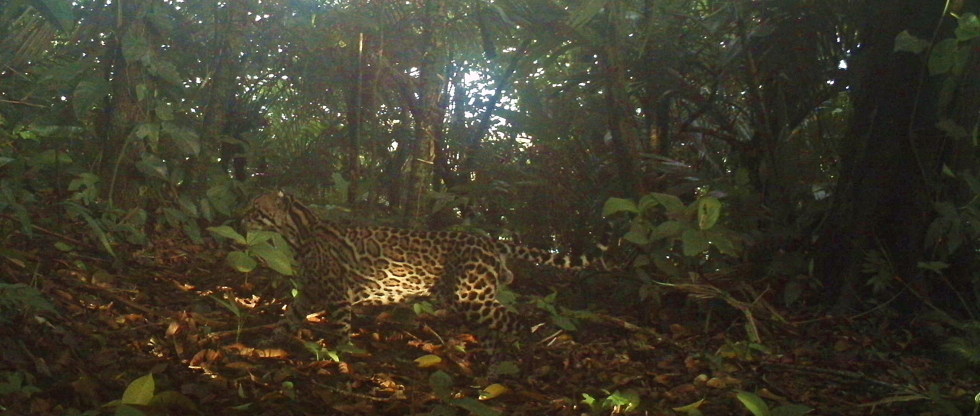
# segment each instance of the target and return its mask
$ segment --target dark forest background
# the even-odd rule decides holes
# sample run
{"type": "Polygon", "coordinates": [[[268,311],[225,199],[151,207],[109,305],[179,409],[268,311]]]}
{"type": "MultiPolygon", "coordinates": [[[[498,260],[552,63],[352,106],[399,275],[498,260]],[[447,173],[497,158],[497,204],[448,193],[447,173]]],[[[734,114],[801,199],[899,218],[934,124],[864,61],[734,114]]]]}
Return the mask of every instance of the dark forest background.
{"type": "Polygon", "coordinates": [[[264,190],[285,189],[341,221],[427,229],[456,229],[574,253],[595,253],[597,243],[630,254],[630,277],[615,285],[581,283],[565,290],[585,306],[608,301],[646,314],[635,318],[650,327],[677,292],[710,299],[732,314],[745,341],[761,345],[772,339],[759,326],[787,323],[785,318],[872,317],[907,331],[918,350],[966,370],[980,363],[980,304],[978,139],[980,128],[980,24],[977,1],[867,0],[516,0],[306,1],[0,0],[0,279],[0,315],[16,323],[27,301],[20,289],[39,285],[14,277],[50,274],[63,265],[94,274],[93,257],[117,274],[149,252],[171,246],[218,246],[208,227],[235,223],[249,199],[264,190]],[[71,254],[71,262],[44,260],[71,254]]]}

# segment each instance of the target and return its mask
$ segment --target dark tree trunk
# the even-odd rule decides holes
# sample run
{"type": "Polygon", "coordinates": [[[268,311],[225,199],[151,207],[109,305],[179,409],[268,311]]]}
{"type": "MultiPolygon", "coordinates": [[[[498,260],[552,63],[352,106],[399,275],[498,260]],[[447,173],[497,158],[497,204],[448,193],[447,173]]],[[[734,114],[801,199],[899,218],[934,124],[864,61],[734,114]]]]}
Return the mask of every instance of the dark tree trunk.
{"type": "Polygon", "coordinates": [[[141,205],[141,199],[139,195],[140,175],[135,166],[135,162],[139,161],[145,146],[141,140],[130,140],[134,127],[141,123],[149,121],[148,111],[141,107],[137,99],[136,86],[141,83],[151,83],[142,63],[137,60],[130,62],[124,59],[122,51],[122,40],[127,33],[137,36],[144,36],[148,31],[144,20],[146,1],[137,0],[123,4],[119,9],[121,24],[114,37],[114,56],[112,62],[112,96],[108,110],[109,123],[106,136],[103,142],[103,159],[100,170],[104,183],[108,184],[106,196],[110,204],[123,209],[135,208],[141,205]]]}
{"type": "Polygon", "coordinates": [[[841,310],[853,307],[869,276],[862,274],[862,264],[868,251],[881,251],[892,260],[896,276],[909,283],[919,271],[916,262],[924,260],[923,237],[932,217],[931,192],[944,160],[938,156],[941,136],[935,127],[937,116],[936,97],[940,86],[923,72],[924,58],[908,53],[893,53],[896,35],[905,30],[922,39],[931,39],[942,12],[943,2],[922,2],[918,0],[876,0],[868,2],[867,21],[863,30],[863,47],[849,63],[856,76],[853,91],[855,115],[841,152],[841,174],[832,208],[819,242],[822,246],[820,264],[826,278],[825,287],[839,297],[841,310]]]}

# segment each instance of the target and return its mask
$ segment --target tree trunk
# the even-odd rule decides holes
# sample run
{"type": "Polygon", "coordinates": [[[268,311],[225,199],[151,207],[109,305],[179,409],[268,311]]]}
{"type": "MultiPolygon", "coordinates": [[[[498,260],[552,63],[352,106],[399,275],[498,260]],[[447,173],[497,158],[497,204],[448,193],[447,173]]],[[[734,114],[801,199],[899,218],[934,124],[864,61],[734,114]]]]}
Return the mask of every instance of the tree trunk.
{"type": "Polygon", "coordinates": [[[216,6],[215,15],[215,36],[212,42],[210,55],[213,59],[210,65],[215,70],[208,94],[207,106],[204,114],[203,139],[211,142],[202,142],[201,154],[190,159],[189,171],[191,180],[188,189],[192,195],[202,195],[206,189],[209,171],[212,166],[216,150],[221,149],[222,166],[230,166],[236,152],[228,148],[235,145],[221,140],[223,136],[228,136],[228,124],[236,105],[236,91],[238,87],[238,77],[241,71],[239,56],[240,51],[232,48],[232,45],[241,45],[242,27],[245,22],[247,6],[243,0],[234,0],[216,6]]]}
{"type": "Polygon", "coordinates": [[[862,266],[869,251],[882,251],[891,261],[896,275],[907,282],[918,272],[917,262],[924,260],[923,238],[932,216],[930,191],[945,160],[937,157],[942,135],[936,130],[938,85],[923,73],[923,58],[909,53],[893,53],[896,35],[905,30],[923,39],[931,39],[943,6],[941,2],[923,2],[916,0],[876,0],[869,2],[868,18],[864,30],[864,46],[850,63],[857,76],[853,98],[855,115],[841,152],[841,173],[833,205],[820,241],[822,245],[820,264],[827,279],[825,286],[839,296],[839,309],[844,310],[853,306],[868,277],[862,274],[862,266]]]}
{"type": "MultiPolygon", "coordinates": [[[[123,55],[122,40],[127,33],[137,37],[146,36],[148,29],[144,20],[146,0],[137,0],[124,3],[118,8],[120,25],[115,34],[112,81],[112,99],[108,109],[109,121],[107,136],[103,142],[103,159],[100,170],[104,183],[108,183],[107,196],[110,205],[125,209],[138,207],[142,204],[139,191],[140,175],[135,166],[145,148],[143,141],[130,138],[136,125],[149,121],[148,111],[140,106],[136,91],[137,85],[152,83],[140,60],[126,61],[123,55]]],[[[148,85],[146,90],[153,90],[148,85]]]]}
{"type": "Polygon", "coordinates": [[[444,109],[440,107],[443,83],[440,75],[445,65],[444,41],[441,37],[444,33],[444,5],[442,0],[426,0],[423,22],[423,57],[419,71],[418,88],[419,98],[412,108],[415,130],[415,138],[409,163],[410,175],[409,185],[404,211],[406,219],[413,225],[423,224],[427,211],[426,196],[432,187],[436,148],[442,129],[444,109]]]}

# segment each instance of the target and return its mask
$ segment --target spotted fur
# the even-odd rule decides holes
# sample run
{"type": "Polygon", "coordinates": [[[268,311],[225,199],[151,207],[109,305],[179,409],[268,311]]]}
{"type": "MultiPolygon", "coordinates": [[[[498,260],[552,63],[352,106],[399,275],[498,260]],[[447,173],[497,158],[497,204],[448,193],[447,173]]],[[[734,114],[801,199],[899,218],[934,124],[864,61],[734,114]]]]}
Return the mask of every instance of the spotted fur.
{"type": "Polygon", "coordinates": [[[247,229],[278,231],[294,250],[301,267],[304,301],[333,309],[332,320],[346,336],[350,333],[351,305],[388,305],[434,295],[452,302],[455,309],[465,313],[467,319],[500,331],[513,331],[520,321],[497,300],[499,286],[511,282],[514,276],[505,263],[508,258],[521,258],[535,263],[566,269],[593,267],[605,268],[605,264],[587,257],[569,257],[504,241],[454,231],[422,231],[383,227],[345,227],[321,218],[291,196],[280,192],[262,195],[254,199],[244,221],[247,229]]]}

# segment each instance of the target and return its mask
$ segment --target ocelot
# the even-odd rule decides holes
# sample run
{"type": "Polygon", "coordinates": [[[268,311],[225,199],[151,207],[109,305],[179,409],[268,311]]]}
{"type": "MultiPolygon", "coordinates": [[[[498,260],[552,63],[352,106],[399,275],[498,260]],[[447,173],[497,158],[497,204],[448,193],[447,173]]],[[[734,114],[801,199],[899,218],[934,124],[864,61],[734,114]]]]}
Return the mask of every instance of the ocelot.
{"type": "Polygon", "coordinates": [[[253,200],[249,211],[243,221],[247,229],[276,231],[280,233],[296,253],[303,289],[298,300],[300,305],[311,301],[332,310],[332,322],[349,340],[352,304],[383,305],[405,302],[414,298],[434,295],[443,300],[450,300],[457,311],[464,312],[467,319],[489,327],[492,331],[513,331],[520,325],[519,320],[497,300],[499,286],[510,282],[514,278],[506,263],[507,257],[517,257],[539,264],[566,269],[580,269],[586,267],[606,268],[603,259],[565,256],[512,243],[459,232],[443,231],[421,231],[384,227],[342,227],[335,223],[321,218],[290,195],[279,192],[262,195],[253,200]]]}

